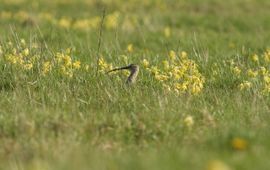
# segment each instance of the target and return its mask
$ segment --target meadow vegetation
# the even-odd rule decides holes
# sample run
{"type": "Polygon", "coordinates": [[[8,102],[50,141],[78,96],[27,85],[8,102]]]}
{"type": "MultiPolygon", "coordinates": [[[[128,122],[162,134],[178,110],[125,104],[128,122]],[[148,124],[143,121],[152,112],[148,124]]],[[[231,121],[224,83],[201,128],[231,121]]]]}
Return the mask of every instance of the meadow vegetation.
{"type": "Polygon", "coordinates": [[[0,169],[22,170],[81,169],[182,169],[228,170],[269,169],[270,145],[270,31],[270,0],[192,0],[188,1],[178,0],[58,0],[51,1],[41,0],[0,0],[0,169]],[[106,74],[110,69],[132,63],[137,64],[141,67],[137,82],[130,86],[125,84],[128,72],[117,72],[106,74]]]}

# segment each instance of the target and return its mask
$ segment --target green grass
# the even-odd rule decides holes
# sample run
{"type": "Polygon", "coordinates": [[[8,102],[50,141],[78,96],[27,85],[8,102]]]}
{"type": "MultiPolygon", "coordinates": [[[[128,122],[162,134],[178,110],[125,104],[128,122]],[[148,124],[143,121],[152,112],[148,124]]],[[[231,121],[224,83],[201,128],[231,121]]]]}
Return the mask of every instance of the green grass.
{"type": "Polygon", "coordinates": [[[74,58],[91,65],[89,72],[82,72],[70,79],[55,73],[43,78],[38,69],[27,73],[7,65],[0,53],[0,169],[134,169],[205,169],[210,160],[220,160],[235,170],[269,169],[270,145],[269,139],[270,121],[270,97],[261,94],[257,88],[246,91],[240,91],[237,83],[243,81],[246,77],[234,77],[225,61],[235,59],[244,68],[254,67],[245,58],[255,53],[262,54],[270,45],[270,13],[268,0],[203,0],[180,1],[176,0],[160,1],[150,0],[146,1],[134,0],[99,1],[73,0],[68,1],[58,0],[53,2],[28,0],[16,1],[1,0],[0,12],[9,11],[14,14],[20,11],[28,12],[35,21],[33,25],[15,18],[0,19],[0,44],[5,48],[8,42],[23,38],[28,42],[37,42],[41,48],[36,53],[41,55],[42,60],[50,58],[56,53],[71,47],[77,49],[73,54],[74,58]],[[148,74],[145,69],[141,69],[137,83],[130,88],[124,84],[125,76],[121,76],[100,74],[96,75],[95,69],[99,35],[99,29],[81,30],[71,28],[67,29],[59,27],[57,23],[64,16],[73,20],[101,16],[104,6],[108,15],[116,11],[120,12],[120,24],[114,29],[104,28],[100,52],[106,60],[117,66],[125,65],[121,58],[123,54],[128,56],[128,63],[140,63],[145,57],[152,63],[159,64],[166,58],[169,50],[186,51],[191,59],[195,61],[206,81],[202,92],[198,95],[166,93],[161,85],[148,74]],[[236,136],[247,141],[248,147],[241,152],[232,148],[231,142],[236,136]],[[39,19],[39,13],[51,13],[56,20],[55,23],[39,19]],[[186,127],[183,121],[188,114],[194,118],[194,125],[190,128],[186,127]],[[130,22],[134,23],[130,29],[123,29],[124,17],[129,17],[130,22]],[[172,36],[165,38],[164,32],[164,27],[170,27],[172,36]],[[218,65],[218,74],[214,81],[212,73],[214,64],[218,65]],[[125,49],[131,42],[135,50],[130,54],[125,49]],[[233,43],[234,47],[229,46],[233,43]]]}

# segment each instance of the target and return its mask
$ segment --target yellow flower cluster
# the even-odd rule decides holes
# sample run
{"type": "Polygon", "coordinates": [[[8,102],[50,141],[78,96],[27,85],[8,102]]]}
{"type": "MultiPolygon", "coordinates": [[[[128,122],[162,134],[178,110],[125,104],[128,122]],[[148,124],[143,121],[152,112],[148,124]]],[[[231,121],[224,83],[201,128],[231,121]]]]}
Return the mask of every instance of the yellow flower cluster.
{"type": "Polygon", "coordinates": [[[42,68],[42,74],[45,75],[49,73],[47,72],[50,72],[52,68],[52,65],[50,61],[47,61],[43,63],[42,68]]]}
{"type": "Polygon", "coordinates": [[[106,16],[105,21],[105,27],[108,29],[112,29],[117,28],[117,27],[119,23],[119,21],[120,13],[116,11],[117,12],[114,12],[106,16]]]}
{"type": "Polygon", "coordinates": [[[149,63],[145,58],[142,62],[142,64],[149,73],[151,73],[157,81],[161,82],[164,88],[169,91],[173,91],[179,94],[186,92],[190,93],[195,95],[200,93],[202,91],[205,80],[205,79],[201,74],[198,69],[198,65],[192,60],[188,58],[188,54],[184,51],[183,51],[178,54],[174,51],[171,50],[169,53],[168,59],[163,61],[161,66],[151,65],[151,67],[149,63]]]}
{"type": "Polygon", "coordinates": [[[103,56],[100,56],[98,63],[99,65],[99,72],[104,73],[105,73],[110,70],[113,69],[113,65],[111,63],[107,63],[104,58],[103,56]]]}
{"type": "MultiPolygon", "coordinates": [[[[95,29],[99,28],[101,20],[101,17],[99,16],[94,16],[94,17],[78,19],[74,19],[67,17],[63,17],[58,20],[56,19],[52,20],[52,17],[47,18],[51,20],[48,20],[52,22],[63,28],[71,28],[80,30],[85,31],[92,30],[90,29],[95,29]]],[[[104,25],[106,29],[113,29],[117,28],[120,22],[120,12],[116,11],[112,13],[105,16],[104,25]]]]}
{"type": "Polygon", "coordinates": [[[87,31],[93,29],[97,29],[99,25],[101,20],[100,17],[96,17],[98,16],[88,19],[77,19],[72,26],[75,29],[87,31]]]}
{"type": "Polygon", "coordinates": [[[74,73],[79,70],[84,69],[84,71],[88,71],[90,65],[86,64],[82,64],[81,61],[72,59],[71,54],[71,49],[68,49],[64,52],[58,52],[52,57],[46,57],[48,59],[42,59],[45,58],[45,57],[40,57],[43,55],[39,54],[40,50],[37,50],[38,46],[39,45],[35,44],[27,45],[24,39],[23,39],[15,45],[14,46],[12,42],[8,42],[6,47],[4,49],[0,44],[0,55],[3,55],[4,62],[5,62],[11,66],[16,68],[20,70],[29,71],[34,70],[32,69],[36,68],[40,71],[41,75],[45,76],[49,73],[53,71],[58,72],[62,75],[70,78],[73,77],[74,73]]]}
{"type": "Polygon", "coordinates": [[[247,81],[243,81],[243,82],[239,84],[239,86],[240,90],[249,89],[253,86],[252,85],[251,82],[247,81]]]}
{"type": "MultiPolygon", "coordinates": [[[[13,19],[23,24],[30,24],[32,25],[38,22],[45,22],[43,21],[53,24],[51,25],[56,25],[62,28],[69,29],[69,28],[76,29],[84,31],[86,31],[99,28],[101,20],[101,16],[96,16],[84,18],[79,18],[75,19],[67,16],[63,16],[59,18],[56,17],[49,13],[45,12],[40,13],[34,17],[29,13],[25,11],[20,10],[20,11],[13,13],[9,11],[1,11],[0,14],[0,19],[3,19],[8,20],[13,19]]],[[[116,11],[105,16],[104,25],[106,29],[114,29],[118,27],[120,22],[120,12],[116,11]]]]}
{"type": "MultiPolygon", "coordinates": [[[[34,65],[38,60],[40,57],[39,55],[35,55],[30,53],[30,51],[29,47],[27,47],[24,39],[21,39],[20,43],[19,44],[15,46],[12,42],[7,42],[8,45],[4,50],[1,45],[0,48],[0,54],[2,54],[5,61],[10,64],[14,66],[19,69],[28,70],[32,70],[34,65]]],[[[35,51],[35,48],[32,48],[31,51],[35,51]]]]}
{"type": "Polygon", "coordinates": [[[238,86],[240,90],[245,90],[257,88],[263,94],[268,95],[270,92],[270,73],[269,66],[268,66],[270,62],[270,51],[269,49],[261,54],[254,54],[249,57],[248,64],[244,63],[242,63],[236,64],[232,59],[230,62],[230,66],[232,74],[237,77],[242,81],[238,86]]]}
{"type": "Polygon", "coordinates": [[[87,71],[89,70],[89,65],[87,64],[82,64],[81,61],[72,59],[71,50],[69,47],[65,52],[58,52],[51,61],[47,61],[43,63],[43,67],[42,74],[45,75],[50,71],[53,69],[54,69],[60,72],[60,74],[67,77],[72,78],[75,72],[80,70],[87,71]]]}
{"type": "MultiPolygon", "coordinates": [[[[27,11],[21,10],[13,12],[6,10],[2,10],[0,13],[0,20],[13,20],[25,26],[28,25],[32,26],[37,24],[40,25],[47,23],[60,28],[67,29],[72,29],[82,31],[89,31],[99,29],[102,18],[102,15],[94,16],[84,16],[73,18],[75,17],[65,15],[61,16],[57,16],[51,12],[40,12],[36,14],[27,11]]],[[[112,30],[118,28],[124,31],[128,32],[132,32],[136,31],[137,26],[141,24],[138,20],[142,20],[145,25],[151,29],[153,29],[152,16],[144,16],[143,18],[135,14],[129,14],[121,15],[121,12],[117,11],[113,11],[113,12],[106,14],[104,20],[104,27],[108,30],[112,30]]],[[[172,28],[165,25],[158,30],[162,32],[166,38],[172,37],[172,28]]]]}

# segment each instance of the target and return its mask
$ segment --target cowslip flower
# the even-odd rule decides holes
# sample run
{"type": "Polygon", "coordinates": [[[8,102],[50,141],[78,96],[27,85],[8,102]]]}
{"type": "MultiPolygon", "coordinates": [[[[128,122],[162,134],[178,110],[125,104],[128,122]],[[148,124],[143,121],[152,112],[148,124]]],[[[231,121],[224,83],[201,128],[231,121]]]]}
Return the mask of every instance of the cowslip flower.
{"type": "Polygon", "coordinates": [[[192,127],[194,125],[194,121],[192,116],[189,115],[185,117],[183,122],[186,127],[192,127]]]}
{"type": "Polygon", "coordinates": [[[264,75],[268,74],[268,72],[266,68],[264,67],[260,67],[260,72],[263,76],[264,75]]]}
{"type": "Polygon", "coordinates": [[[118,11],[116,11],[106,16],[105,21],[105,27],[108,29],[113,29],[117,27],[119,22],[120,14],[118,11]]]}
{"type": "Polygon", "coordinates": [[[270,84],[270,77],[268,76],[264,76],[263,79],[265,83],[270,84]]]}
{"type": "Polygon", "coordinates": [[[63,61],[65,66],[68,67],[66,66],[71,66],[72,62],[72,60],[70,56],[66,55],[62,58],[62,62],[63,61]]]}
{"type": "Polygon", "coordinates": [[[51,61],[47,61],[43,63],[42,70],[42,74],[45,75],[50,71],[51,71],[52,66],[50,62],[51,61]]]}
{"type": "Polygon", "coordinates": [[[165,61],[162,61],[163,67],[166,71],[167,70],[170,68],[169,62],[167,60],[163,60],[165,61]]]}
{"type": "Polygon", "coordinates": [[[147,59],[143,59],[142,63],[144,67],[147,67],[145,68],[149,67],[149,61],[147,59]]]}
{"type": "Polygon", "coordinates": [[[26,41],[23,39],[21,39],[20,42],[22,46],[25,46],[26,45],[26,41]]]}
{"type": "Polygon", "coordinates": [[[237,137],[235,138],[233,138],[231,142],[231,145],[233,149],[238,150],[246,150],[248,146],[248,143],[245,139],[237,137]]]}
{"type": "Polygon", "coordinates": [[[240,71],[239,67],[236,66],[232,68],[233,73],[237,76],[239,76],[241,72],[241,69],[240,71]]]}
{"type": "Polygon", "coordinates": [[[169,57],[171,61],[172,59],[172,61],[176,59],[176,55],[175,51],[171,50],[169,53],[169,57]]]}
{"type": "Polygon", "coordinates": [[[30,49],[26,48],[22,51],[23,56],[25,56],[25,57],[29,55],[29,50],[30,49]]]}
{"type": "Polygon", "coordinates": [[[186,59],[187,57],[187,52],[183,51],[181,51],[180,55],[182,59],[186,59]]]}
{"type": "Polygon", "coordinates": [[[248,76],[253,78],[257,76],[258,74],[258,72],[256,71],[254,71],[250,69],[248,69],[247,74],[248,76]]]}
{"type": "Polygon", "coordinates": [[[67,28],[69,28],[71,25],[71,20],[68,18],[61,18],[58,23],[60,27],[67,28]]]}
{"type": "Polygon", "coordinates": [[[89,71],[89,65],[87,63],[85,66],[85,70],[88,71],[89,71]]]}
{"type": "Polygon", "coordinates": [[[240,90],[249,89],[250,89],[252,85],[251,82],[245,81],[239,85],[240,90]]]}
{"type": "Polygon", "coordinates": [[[257,54],[254,54],[251,58],[253,62],[258,62],[259,60],[259,58],[257,54]]]}
{"type": "Polygon", "coordinates": [[[73,64],[73,68],[76,69],[80,69],[81,65],[81,62],[79,61],[75,61],[73,64]]]}
{"type": "Polygon", "coordinates": [[[166,38],[167,36],[167,38],[171,36],[171,31],[170,27],[165,27],[164,30],[164,34],[166,38]]]}
{"type": "Polygon", "coordinates": [[[227,164],[220,160],[212,160],[208,162],[206,170],[231,170],[231,169],[227,164]]]}
{"type": "Polygon", "coordinates": [[[127,50],[129,53],[133,52],[133,44],[129,44],[128,43],[127,50]]]}
{"type": "Polygon", "coordinates": [[[31,70],[33,68],[33,64],[31,63],[26,63],[28,64],[24,64],[23,68],[26,70],[31,70]]]}

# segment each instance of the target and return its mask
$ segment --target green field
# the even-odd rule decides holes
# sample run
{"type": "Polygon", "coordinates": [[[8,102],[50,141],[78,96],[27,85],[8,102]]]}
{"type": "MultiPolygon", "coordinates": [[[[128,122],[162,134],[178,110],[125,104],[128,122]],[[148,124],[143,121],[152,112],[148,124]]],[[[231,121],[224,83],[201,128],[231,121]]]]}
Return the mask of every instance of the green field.
{"type": "Polygon", "coordinates": [[[270,169],[270,95],[270,0],[264,0],[129,0],[56,0],[52,1],[40,0],[0,0],[0,169],[15,170],[41,170],[82,169],[105,170],[131,169],[160,170],[168,169],[207,170],[266,170],[270,169]],[[129,85],[125,84],[128,72],[118,72],[106,74],[110,69],[127,65],[133,63],[139,65],[140,70],[136,83],[129,85]]]}

